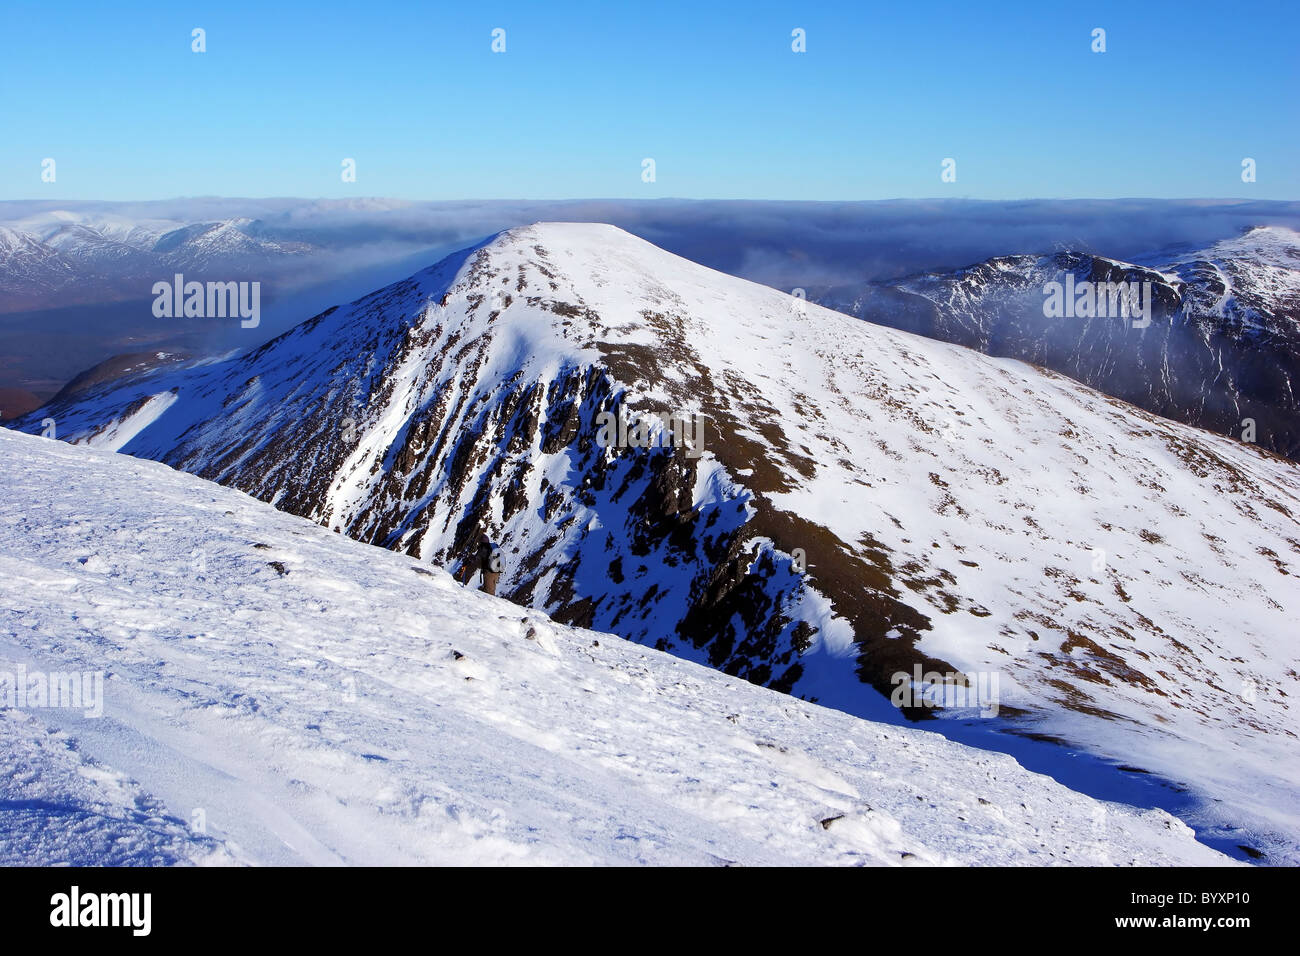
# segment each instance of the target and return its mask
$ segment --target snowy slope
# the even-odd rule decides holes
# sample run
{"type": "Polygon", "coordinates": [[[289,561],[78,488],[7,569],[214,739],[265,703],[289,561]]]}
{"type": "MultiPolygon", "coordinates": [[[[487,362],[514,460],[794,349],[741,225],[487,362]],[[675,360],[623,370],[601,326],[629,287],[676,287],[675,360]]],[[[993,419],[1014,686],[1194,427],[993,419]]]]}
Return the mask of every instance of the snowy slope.
{"type": "Polygon", "coordinates": [[[927,732],[864,722],[605,635],[557,625],[502,600],[462,589],[445,573],[364,545],[226,489],[150,462],[0,430],[0,670],[105,672],[102,717],[52,707],[0,712],[0,863],[519,864],[1228,864],[1172,816],[1093,801],[1023,769],[1008,757],[966,748],[927,732]]]}
{"type": "Polygon", "coordinates": [[[484,527],[504,546],[503,594],[566,622],[605,630],[864,717],[899,720],[886,698],[897,670],[998,676],[1002,728],[1063,741],[1191,791],[1202,803],[1195,821],[1279,859],[1300,858],[1300,763],[1293,758],[1300,721],[1289,695],[1300,665],[1295,635],[1300,478],[1295,465],[1236,442],[1159,418],[1038,368],[861,322],[688,262],[606,225],[546,224],[511,231],[389,288],[318,316],[259,349],[197,368],[162,370],[51,406],[60,437],[154,459],[240,489],[355,538],[454,568],[484,527]],[[598,414],[618,408],[706,415],[705,455],[695,460],[678,449],[603,449],[596,444],[598,414]]]}

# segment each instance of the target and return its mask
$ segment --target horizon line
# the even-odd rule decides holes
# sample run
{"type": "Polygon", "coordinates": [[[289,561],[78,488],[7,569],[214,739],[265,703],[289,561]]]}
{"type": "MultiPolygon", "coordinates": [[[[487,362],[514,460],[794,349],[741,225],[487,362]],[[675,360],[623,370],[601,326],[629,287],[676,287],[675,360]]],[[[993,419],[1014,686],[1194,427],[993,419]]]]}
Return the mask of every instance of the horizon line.
{"type": "Polygon", "coordinates": [[[203,194],[154,198],[112,199],[78,197],[44,198],[4,198],[0,203],[156,203],[211,200],[261,202],[270,201],[320,202],[324,203],[395,202],[417,204],[526,203],[563,203],[610,202],[655,204],[668,203],[770,203],[819,205],[889,203],[996,203],[1151,202],[1225,204],[1268,203],[1298,203],[1300,199],[1229,197],[1160,197],[1138,196],[1101,197],[1091,196],[1065,197],[1035,196],[993,199],[967,196],[899,197],[864,199],[716,198],[708,197],[625,197],[603,196],[554,198],[486,197],[452,199],[399,197],[379,195],[351,197],[275,195],[263,196],[246,196],[203,194]]]}

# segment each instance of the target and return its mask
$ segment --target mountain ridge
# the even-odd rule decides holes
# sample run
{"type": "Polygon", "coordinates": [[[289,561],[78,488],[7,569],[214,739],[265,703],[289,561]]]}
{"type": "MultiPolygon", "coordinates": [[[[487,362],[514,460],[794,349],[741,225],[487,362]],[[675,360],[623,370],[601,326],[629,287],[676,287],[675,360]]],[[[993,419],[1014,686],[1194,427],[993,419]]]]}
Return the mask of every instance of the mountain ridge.
{"type": "MultiPolygon", "coordinates": [[[[1252,448],[1160,419],[1052,373],[859,321],[685,261],[611,227],[545,223],[511,231],[346,306],[328,310],[255,350],[199,368],[157,371],[53,409],[61,436],[158,460],[235,487],[358,539],[455,569],[482,528],[502,542],[506,560],[501,593],[568,623],[605,629],[751,680],[875,719],[898,719],[886,696],[895,673],[920,667],[961,675],[1002,674],[1002,706],[1020,732],[1057,737],[1176,777],[1265,832],[1291,826],[1265,799],[1297,790],[1277,756],[1297,721],[1280,688],[1298,663],[1283,642],[1300,539],[1295,466],[1252,448]],[[681,448],[609,449],[597,443],[598,415],[615,411],[705,416],[705,454],[693,460],[681,448]],[[1241,777],[1225,780],[1192,754],[1209,727],[1215,759],[1241,777]],[[1156,748],[1142,724],[1155,712],[1171,740],[1156,748]],[[1171,547],[1203,556],[1190,578],[1171,547]],[[1261,692],[1247,704],[1238,689],[1249,679],[1261,692]]],[[[1287,851],[1291,835],[1263,838],[1287,851]]]]}

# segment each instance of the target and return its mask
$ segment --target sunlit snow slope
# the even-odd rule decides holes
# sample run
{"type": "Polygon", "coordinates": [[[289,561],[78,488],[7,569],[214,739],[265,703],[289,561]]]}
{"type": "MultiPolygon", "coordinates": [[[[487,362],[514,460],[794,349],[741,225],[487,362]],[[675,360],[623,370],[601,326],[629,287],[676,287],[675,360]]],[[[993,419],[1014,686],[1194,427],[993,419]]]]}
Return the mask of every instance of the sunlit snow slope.
{"type": "Polygon", "coordinates": [[[1080,796],[1002,756],[969,749],[931,733],[867,723],[604,634],[552,624],[503,600],[464,590],[445,573],[357,542],[200,479],[113,453],[0,431],[0,673],[104,672],[103,716],[47,707],[0,711],[0,864],[112,863],[415,864],[425,863],[928,864],[944,863],[1223,864],[1229,860],[1195,841],[1189,828],[1162,811],[1137,812],[1080,796]]]}

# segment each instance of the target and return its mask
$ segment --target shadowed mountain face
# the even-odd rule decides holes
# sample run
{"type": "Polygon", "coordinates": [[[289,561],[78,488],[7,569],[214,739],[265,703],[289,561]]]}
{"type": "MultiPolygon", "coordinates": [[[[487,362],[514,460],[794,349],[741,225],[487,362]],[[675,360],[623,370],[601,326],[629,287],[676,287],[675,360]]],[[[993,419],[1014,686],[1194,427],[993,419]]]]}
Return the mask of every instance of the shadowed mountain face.
{"type": "Polygon", "coordinates": [[[813,294],[818,303],[878,323],[1047,367],[1159,415],[1255,443],[1292,460],[1300,458],[1300,234],[1285,228],[1258,228],[1199,252],[1171,258],[1147,267],[1070,251],[1048,256],[1003,256],[955,272],[920,275],[900,282],[859,288],[841,287],[813,294]],[[1151,282],[1151,324],[1139,327],[1117,315],[1045,315],[1046,285],[1068,280],[1080,288],[1082,283],[1151,282]]]}
{"type": "Polygon", "coordinates": [[[0,388],[0,420],[11,420],[22,416],[39,407],[42,403],[39,397],[32,393],[22,389],[6,388],[0,388]]]}
{"type": "Polygon", "coordinates": [[[936,671],[956,686],[997,674],[1001,718],[1181,778],[1209,752],[1237,776],[1193,781],[1209,792],[1284,807],[1298,786],[1284,752],[1300,725],[1280,689],[1300,668],[1291,634],[1300,543],[1300,479],[1293,464],[1238,442],[1154,416],[1051,372],[857,320],[680,259],[607,225],[545,224],[511,231],[353,303],[323,313],[259,348],[216,362],[158,368],[66,396],[17,426],[38,433],[43,415],[57,419],[59,437],[158,460],[236,488],[360,540],[455,568],[472,553],[481,529],[502,546],[501,594],[570,622],[621,635],[859,715],[897,718],[888,700],[897,672],[936,671]],[[1240,687],[1262,688],[1247,704],[1240,687]]]}

